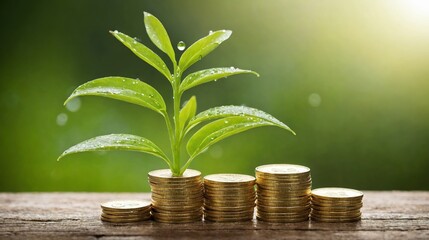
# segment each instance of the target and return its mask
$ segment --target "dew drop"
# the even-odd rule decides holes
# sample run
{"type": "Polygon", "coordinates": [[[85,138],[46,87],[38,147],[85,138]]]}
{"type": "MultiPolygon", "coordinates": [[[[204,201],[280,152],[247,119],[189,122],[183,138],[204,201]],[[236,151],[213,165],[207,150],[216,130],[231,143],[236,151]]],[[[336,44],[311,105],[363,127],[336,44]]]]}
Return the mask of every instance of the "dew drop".
{"type": "Polygon", "coordinates": [[[73,99],[66,104],[66,108],[71,112],[76,112],[80,109],[81,105],[81,101],[80,98],[75,98],[73,99]]]}
{"type": "Polygon", "coordinates": [[[57,125],[62,126],[63,126],[67,123],[68,119],[68,115],[65,113],[61,113],[57,115],[56,121],[57,125]]]}
{"type": "Polygon", "coordinates": [[[213,31],[211,29],[209,32],[209,35],[213,34],[213,31]]]}
{"type": "Polygon", "coordinates": [[[185,50],[186,46],[186,45],[183,41],[179,41],[177,45],[178,50],[182,51],[185,50]]]}
{"type": "Polygon", "coordinates": [[[308,100],[309,105],[313,107],[319,107],[321,103],[322,100],[320,95],[317,93],[313,93],[309,95],[308,100]]]}

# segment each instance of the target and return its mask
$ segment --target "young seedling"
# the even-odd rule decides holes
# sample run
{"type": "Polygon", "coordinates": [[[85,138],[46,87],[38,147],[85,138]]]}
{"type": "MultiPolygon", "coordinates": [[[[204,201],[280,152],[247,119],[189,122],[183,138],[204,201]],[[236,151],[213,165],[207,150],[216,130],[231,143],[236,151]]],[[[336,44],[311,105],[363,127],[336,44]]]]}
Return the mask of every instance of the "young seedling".
{"type": "MultiPolygon", "coordinates": [[[[164,118],[168,132],[171,148],[171,156],[167,156],[164,151],[151,141],[143,137],[127,134],[113,134],[95,137],[82,142],[69,148],[60,155],[58,160],[67,155],[80,152],[114,150],[138,151],[150,154],[160,158],[166,162],[174,176],[181,176],[195,158],[214,144],[232,135],[254,128],[264,126],[276,126],[287,130],[295,134],[289,127],[272,116],[260,110],[243,106],[222,106],[209,109],[196,115],[197,104],[196,97],[191,97],[180,109],[182,94],[186,91],[201,84],[206,83],[237,74],[252,74],[259,76],[256,72],[232,67],[211,68],[191,73],[182,78],[184,72],[192,65],[210,53],[231,36],[232,31],[228,30],[210,31],[209,35],[201,38],[184,51],[177,63],[176,55],[167,32],[161,22],[154,16],[149,13],[144,12],[144,22],[147,33],[152,43],[169,57],[173,66],[172,73],[160,57],[150,49],[138,41],[118,31],[109,32],[126,46],[137,56],[156,69],[171,83],[173,95],[173,115],[171,120],[168,113],[164,99],[156,89],[137,79],[122,77],[105,77],[90,81],[76,88],[64,104],[68,103],[71,99],[82,96],[100,96],[114,99],[138,105],[153,110],[164,118]],[[181,158],[181,146],[185,136],[194,128],[200,124],[210,122],[199,129],[189,138],[186,147],[189,157],[183,165],[181,158]]],[[[184,50],[184,42],[179,42],[178,46],[179,50],[184,50]]]]}

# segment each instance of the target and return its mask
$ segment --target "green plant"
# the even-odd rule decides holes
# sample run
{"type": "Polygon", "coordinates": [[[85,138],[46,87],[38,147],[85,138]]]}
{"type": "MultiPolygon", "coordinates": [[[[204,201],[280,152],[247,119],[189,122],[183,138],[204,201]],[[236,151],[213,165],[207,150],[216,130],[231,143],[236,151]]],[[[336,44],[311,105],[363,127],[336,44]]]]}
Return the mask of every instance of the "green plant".
{"type": "MultiPolygon", "coordinates": [[[[138,151],[148,153],[163,159],[168,165],[175,176],[181,176],[195,157],[204,152],[207,148],[225,138],[252,128],[263,126],[276,126],[288,130],[295,134],[288,126],[263,111],[243,106],[222,106],[209,109],[196,115],[197,104],[196,97],[192,97],[180,108],[182,94],[187,90],[201,84],[238,74],[251,73],[259,76],[256,72],[232,67],[214,68],[203,70],[188,74],[182,81],[182,74],[193,64],[200,60],[229,38],[232,32],[228,30],[212,31],[206,36],[197,41],[184,51],[178,63],[167,32],[159,20],[151,14],[144,12],[144,18],[145,28],[150,39],[160,50],[167,54],[173,64],[173,75],[159,56],[150,49],[138,41],[122,33],[115,31],[110,32],[136,55],[144,61],[162,73],[171,84],[173,92],[173,115],[171,120],[166,108],[166,104],[158,91],[140,80],[122,77],[108,77],[92,80],[76,88],[64,104],[76,97],[89,95],[106,97],[127,102],[151,109],[161,115],[165,120],[168,131],[172,155],[170,159],[158,146],[148,139],[138,136],[126,134],[114,134],[96,137],[82,142],[66,150],[58,159],[73,153],[92,151],[113,150],[119,150],[138,151]],[[186,147],[190,158],[181,166],[180,153],[180,147],[185,136],[196,126],[206,121],[211,121],[195,132],[189,139],[186,147]]],[[[184,47],[180,41],[178,47],[182,51],[184,47]]]]}

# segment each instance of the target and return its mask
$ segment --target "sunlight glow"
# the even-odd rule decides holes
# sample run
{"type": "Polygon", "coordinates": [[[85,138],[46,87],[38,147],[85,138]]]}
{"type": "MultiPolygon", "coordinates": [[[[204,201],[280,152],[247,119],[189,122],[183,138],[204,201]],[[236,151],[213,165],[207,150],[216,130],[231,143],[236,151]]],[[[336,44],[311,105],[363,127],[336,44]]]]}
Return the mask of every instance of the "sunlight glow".
{"type": "Polygon", "coordinates": [[[411,23],[421,25],[428,25],[429,23],[429,0],[403,0],[398,2],[399,7],[403,13],[407,20],[411,21],[411,23]]]}

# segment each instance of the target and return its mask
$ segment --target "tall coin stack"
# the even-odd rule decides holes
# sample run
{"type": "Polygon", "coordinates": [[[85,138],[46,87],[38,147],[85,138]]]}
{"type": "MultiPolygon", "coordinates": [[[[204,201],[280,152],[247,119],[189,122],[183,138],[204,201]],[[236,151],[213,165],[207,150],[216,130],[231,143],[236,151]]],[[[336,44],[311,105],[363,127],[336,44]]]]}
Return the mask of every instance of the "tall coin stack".
{"type": "Polygon", "coordinates": [[[308,220],[311,208],[310,204],[311,194],[311,186],[312,182],[309,168],[304,166],[287,164],[271,164],[257,167],[256,170],[257,192],[257,219],[260,220],[270,222],[299,222],[308,220]]]}
{"type": "Polygon", "coordinates": [[[128,223],[142,221],[151,219],[151,203],[148,201],[137,201],[131,200],[129,201],[125,200],[120,201],[112,201],[101,204],[102,211],[101,218],[102,221],[110,222],[115,223],[128,223]]]}
{"type": "Polygon", "coordinates": [[[152,191],[152,214],[155,221],[167,223],[184,223],[201,221],[203,212],[202,208],[203,204],[203,187],[201,179],[201,174],[199,171],[188,169],[184,172],[182,177],[174,177],[169,169],[162,169],[149,172],[149,181],[152,191]]]}
{"type": "Polygon", "coordinates": [[[209,221],[226,222],[248,221],[253,220],[256,195],[254,187],[255,185],[255,178],[251,176],[239,174],[215,174],[204,177],[204,219],[209,221]]]}
{"type": "Polygon", "coordinates": [[[320,188],[312,190],[312,206],[311,219],[316,221],[327,222],[348,222],[359,221],[361,218],[361,208],[363,205],[362,201],[363,197],[363,193],[359,191],[353,189],[341,188],[320,188]]]}

